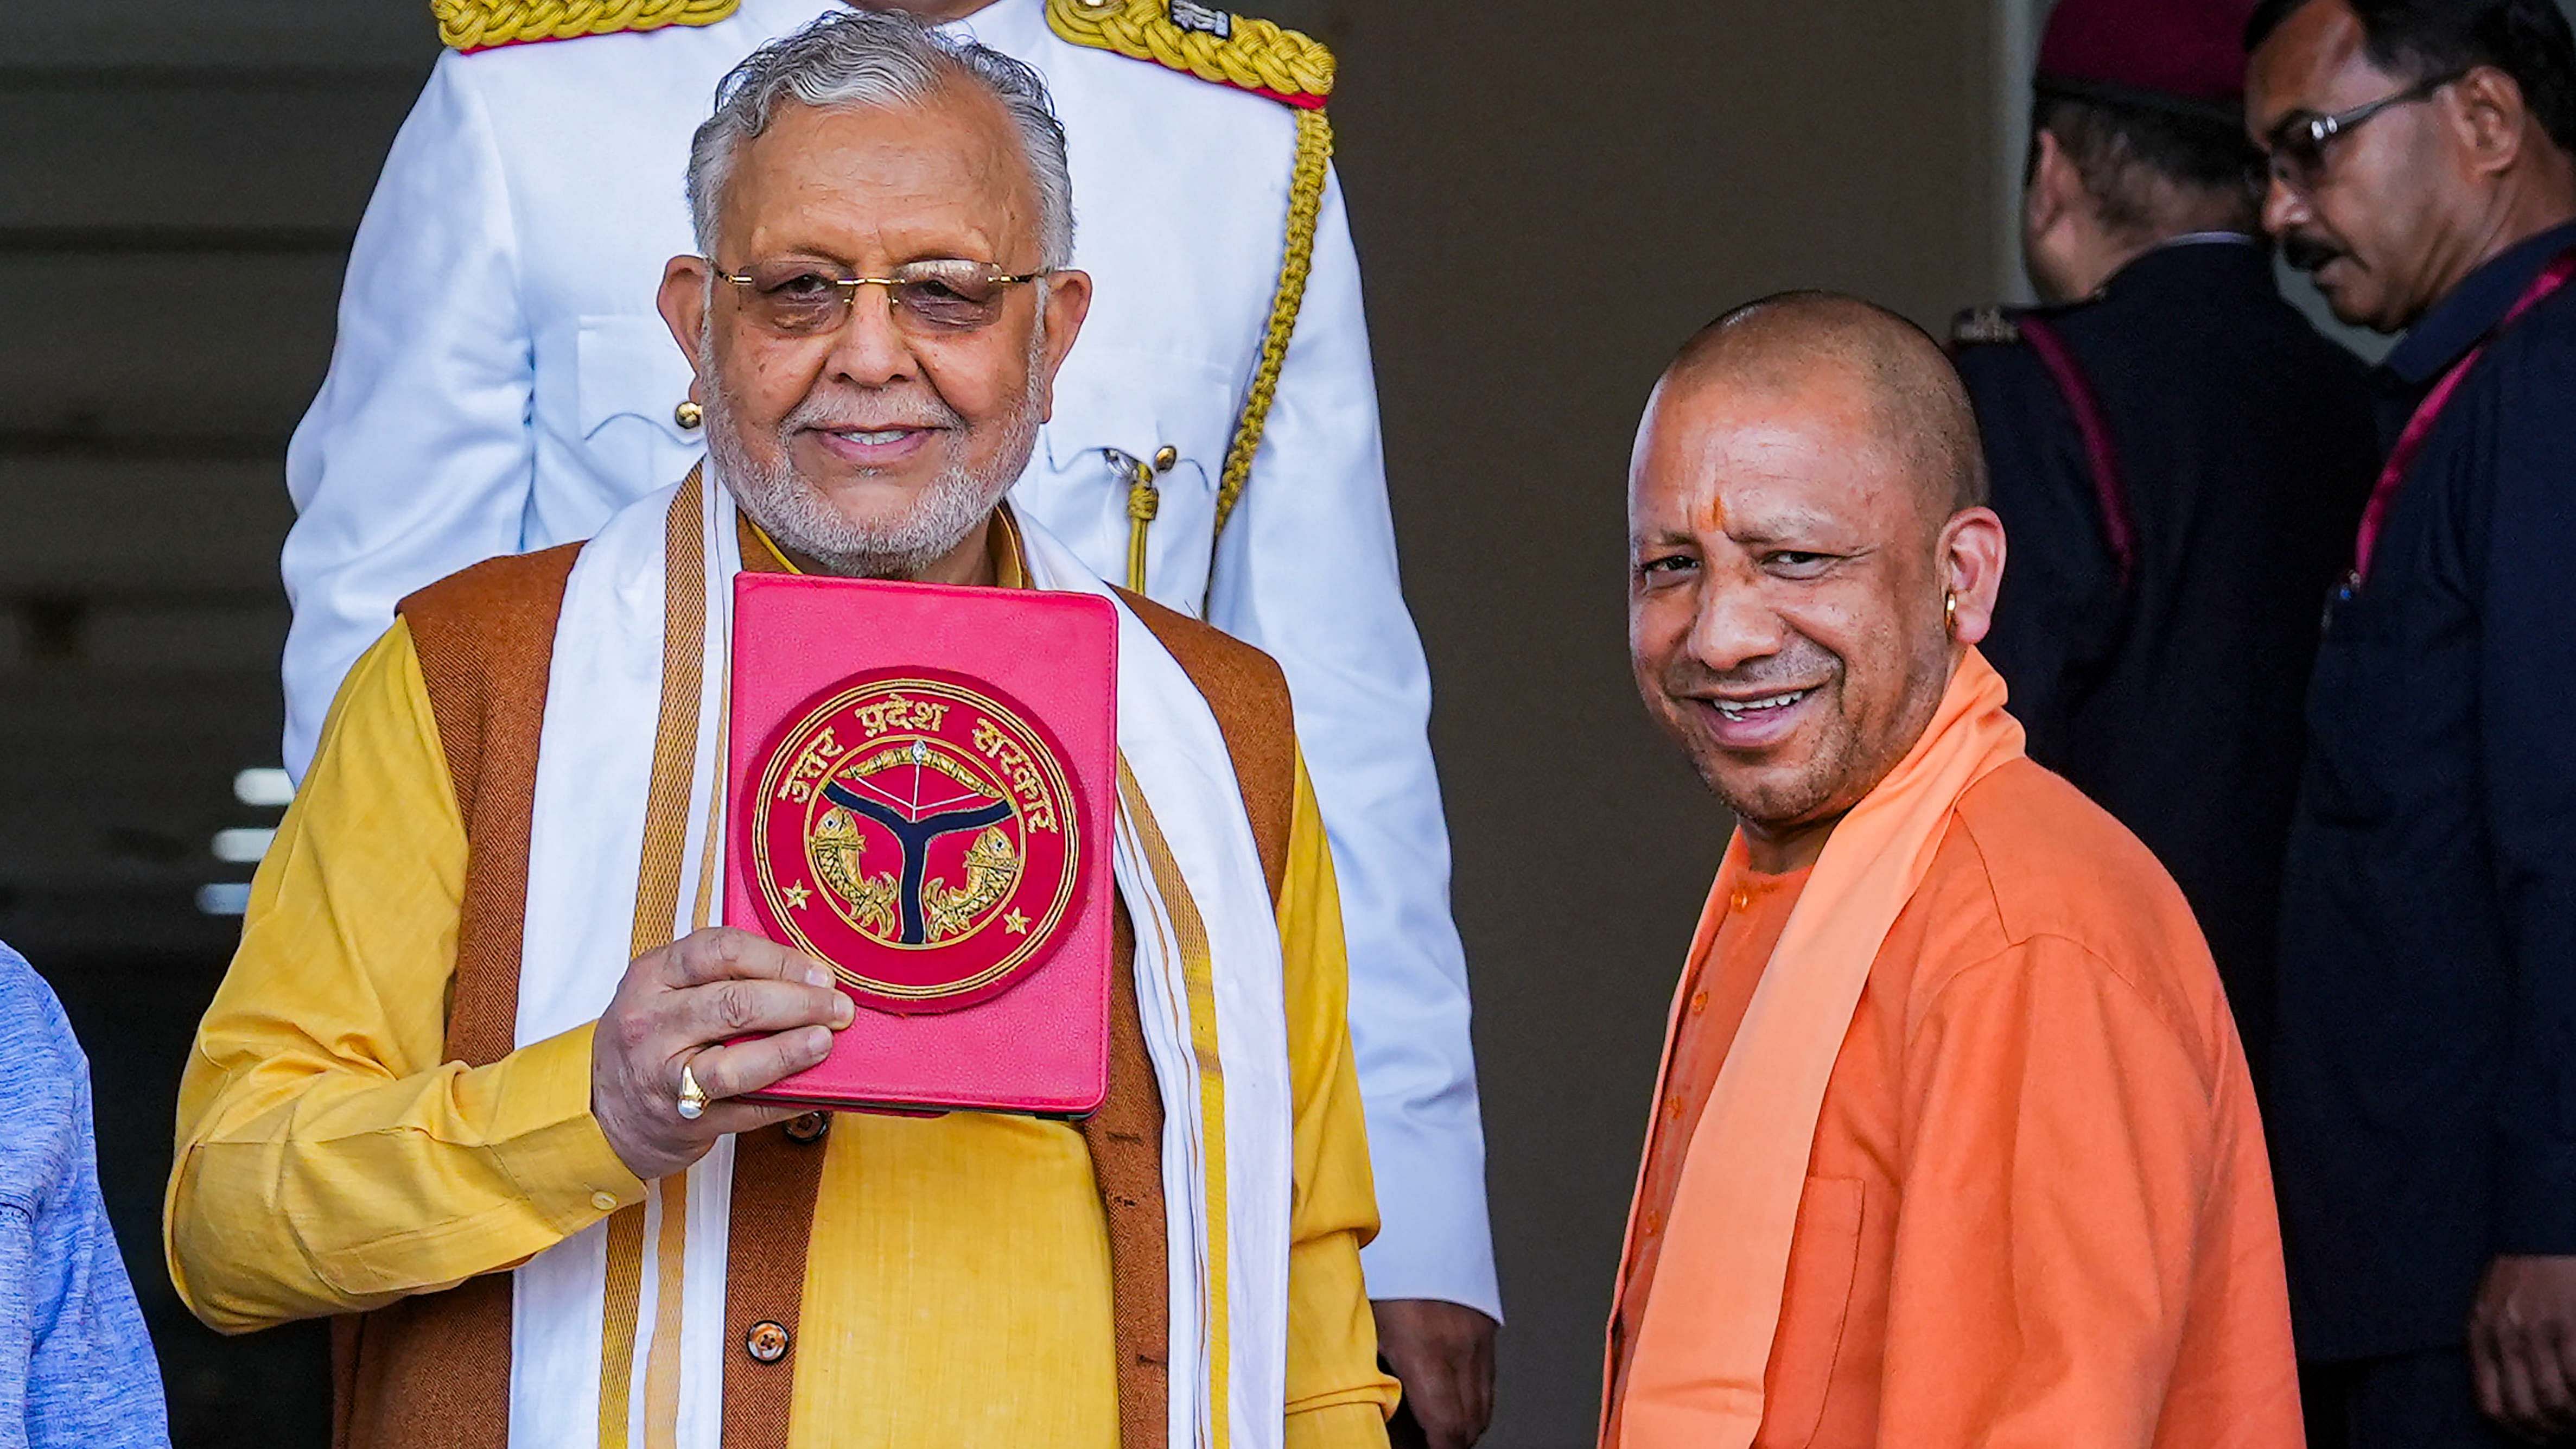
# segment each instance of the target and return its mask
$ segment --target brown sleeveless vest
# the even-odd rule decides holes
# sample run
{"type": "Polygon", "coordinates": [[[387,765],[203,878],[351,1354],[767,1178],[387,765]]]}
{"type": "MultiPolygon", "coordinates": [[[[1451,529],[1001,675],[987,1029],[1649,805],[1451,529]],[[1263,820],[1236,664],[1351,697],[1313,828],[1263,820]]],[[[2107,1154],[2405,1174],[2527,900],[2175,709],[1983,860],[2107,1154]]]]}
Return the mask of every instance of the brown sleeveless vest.
{"type": "MultiPolygon", "coordinates": [[[[469,857],[448,1006],[448,1057],[482,1066],[512,1050],[537,757],[557,620],[578,543],[474,566],[403,601],[467,834],[469,857]]],[[[334,1322],[336,1449],[507,1449],[511,1361],[511,1276],[497,1271],[442,1291],[334,1322]]],[[[1133,928],[1122,902],[1115,915],[1111,1079],[1105,1105],[1081,1125],[1109,1222],[1122,1449],[1161,1449],[1166,1440],[1168,1315],[1160,1099],[1143,1043],[1132,974],[1133,928]]],[[[829,1119],[816,1114],[738,1138],[728,1259],[723,1443],[730,1449],[785,1449],[805,1262],[829,1119]],[[755,1327],[784,1329],[788,1352],[763,1364],[747,1348],[755,1327]]],[[[1285,678],[1268,657],[1197,621],[1120,591],[1210,703],[1232,760],[1275,906],[1281,888],[1294,792],[1294,736],[1285,678]]]]}

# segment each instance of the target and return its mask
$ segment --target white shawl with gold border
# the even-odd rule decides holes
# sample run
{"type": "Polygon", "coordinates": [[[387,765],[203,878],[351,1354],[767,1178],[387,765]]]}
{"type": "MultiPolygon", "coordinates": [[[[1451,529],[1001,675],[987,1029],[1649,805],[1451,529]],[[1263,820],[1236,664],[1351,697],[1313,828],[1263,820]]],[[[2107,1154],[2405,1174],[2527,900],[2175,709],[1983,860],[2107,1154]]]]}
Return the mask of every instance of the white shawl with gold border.
{"type": "MultiPolygon", "coordinates": [[[[1280,945],[1267,885],[1225,744],[1206,701],[1149,629],[1063,546],[1029,520],[1019,519],[1033,585],[1109,596],[1119,611],[1116,886],[1135,926],[1139,1014],[1164,1107],[1163,1165],[1170,1273],[1170,1444],[1273,1449],[1283,1437],[1292,1122],[1280,945]]],[[[731,497],[696,476],[621,510],[576,559],[557,631],[537,772],[516,1042],[534,1043],[599,1017],[633,956],[722,918],[724,729],[733,578],[743,566],[731,497]]],[[[515,1270],[511,1442],[516,1445],[718,1449],[725,1355],[725,1278],[732,1154],[729,1139],[688,1172],[653,1185],[645,1203],[574,1235],[515,1270]]]]}

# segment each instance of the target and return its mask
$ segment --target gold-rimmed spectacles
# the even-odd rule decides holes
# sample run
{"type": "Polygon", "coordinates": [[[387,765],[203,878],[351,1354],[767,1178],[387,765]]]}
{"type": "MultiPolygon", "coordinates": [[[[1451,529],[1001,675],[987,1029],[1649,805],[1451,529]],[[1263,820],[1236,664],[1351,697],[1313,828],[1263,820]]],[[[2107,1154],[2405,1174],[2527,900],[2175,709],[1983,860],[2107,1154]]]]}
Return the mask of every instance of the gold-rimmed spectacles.
{"type": "Polygon", "coordinates": [[[756,262],[739,272],[718,272],[718,276],[735,287],[749,316],[762,327],[784,336],[805,337],[837,331],[846,325],[860,288],[879,285],[887,288],[896,325],[920,333],[953,334],[987,327],[1000,317],[1010,287],[1037,281],[1049,272],[1010,273],[993,264],[963,259],[928,259],[904,263],[883,277],[855,276],[825,263],[793,258],[756,262]]]}

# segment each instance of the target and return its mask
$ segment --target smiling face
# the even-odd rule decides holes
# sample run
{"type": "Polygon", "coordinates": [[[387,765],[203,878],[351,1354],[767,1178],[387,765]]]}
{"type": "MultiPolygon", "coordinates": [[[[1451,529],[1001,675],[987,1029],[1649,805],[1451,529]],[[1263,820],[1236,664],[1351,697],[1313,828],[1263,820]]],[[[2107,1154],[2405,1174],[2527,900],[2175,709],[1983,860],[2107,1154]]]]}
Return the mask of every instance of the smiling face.
{"type": "Polygon", "coordinates": [[[1756,842],[1780,842],[1835,820],[1885,777],[1921,735],[1945,690],[1959,645],[1982,638],[2001,564],[2001,529],[1983,507],[1952,513],[1953,475],[1926,476],[1927,449],[1891,435],[1903,423],[1882,404],[1883,378],[1809,354],[1774,366],[1681,365],[1657,388],[1642,426],[1630,473],[1630,637],[1634,674],[1649,709],[1756,842]],[[1955,626],[1946,617],[1945,596],[1959,595],[1955,626]]]}
{"type": "MultiPolygon", "coordinates": [[[[983,520],[1025,467],[1051,405],[1051,385],[1087,310],[1089,279],[1074,271],[1007,288],[991,323],[958,331],[931,328],[897,310],[886,287],[860,287],[845,325],[802,337],[765,327],[746,289],[710,276],[699,258],[677,258],[664,278],[663,308],[676,336],[695,353],[710,453],[744,509],[783,543],[839,573],[947,578],[959,561],[981,558],[983,520]]],[[[766,131],[743,144],[724,192],[714,263],[723,274],[811,265],[816,274],[883,277],[907,263],[958,258],[1021,274],[1041,270],[1040,201],[1007,114],[991,97],[953,83],[915,107],[782,107],[766,131]]]]}
{"type": "MultiPolygon", "coordinates": [[[[2451,90],[2446,88],[2421,101],[2393,105],[2325,143],[2323,174],[2306,189],[2273,179],[2263,207],[2263,224],[2281,243],[2285,260],[2310,274],[2338,319],[2384,332],[2402,331],[2443,295],[2472,261],[2465,217],[2476,201],[2464,185],[2451,90]]],[[[2287,17],[2251,56],[2246,99],[2248,134],[2262,148],[2293,117],[2339,114],[2406,91],[2417,78],[2381,70],[2367,57],[2362,23],[2342,0],[2311,0],[2287,17]]]]}

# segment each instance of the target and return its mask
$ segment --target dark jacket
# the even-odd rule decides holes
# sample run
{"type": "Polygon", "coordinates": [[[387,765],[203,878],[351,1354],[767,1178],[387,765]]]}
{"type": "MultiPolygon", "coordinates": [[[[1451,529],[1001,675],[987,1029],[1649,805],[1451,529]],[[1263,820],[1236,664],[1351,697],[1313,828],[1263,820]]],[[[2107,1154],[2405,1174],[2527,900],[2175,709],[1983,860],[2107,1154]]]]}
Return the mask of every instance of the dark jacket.
{"type": "Polygon", "coordinates": [[[2137,834],[2177,879],[2206,933],[2259,1078],[2268,1034],[2280,869],[2302,750],[2301,712],[2325,593],[2347,566],[2355,522],[2377,465],[2366,368],[2279,297],[2267,251],[2244,240],[2171,244],[2138,257],[2087,302],[2029,312],[2061,338],[2097,402],[2133,526],[2134,570],[2124,585],[2071,405],[2027,338],[1962,349],[1958,358],[1985,437],[1995,505],[2008,533],[2007,560],[1995,628],[1983,648],[2007,681],[2033,757],[2067,777],[2137,834]]]}
{"type": "MultiPolygon", "coordinates": [[[[2454,394],[2394,497],[2365,584],[2331,612],[2311,696],[2309,748],[2285,878],[2273,1136],[2301,1350],[2309,1358],[2350,1358],[2459,1344],[2481,1269],[2495,1253],[2576,1254],[2576,288],[2566,288],[2499,334],[2454,394]]],[[[2534,277],[2576,242],[2576,225],[2528,240],[2475,272],[2419,322],[2378,371],[2383,435],[2392,440],[2438,378],[2492,330],[2534,277]]]]}

